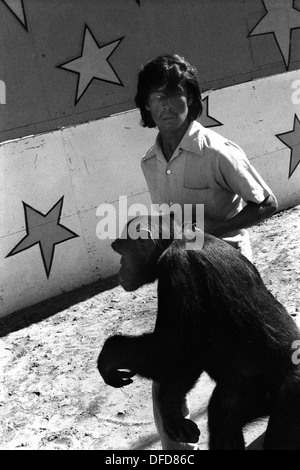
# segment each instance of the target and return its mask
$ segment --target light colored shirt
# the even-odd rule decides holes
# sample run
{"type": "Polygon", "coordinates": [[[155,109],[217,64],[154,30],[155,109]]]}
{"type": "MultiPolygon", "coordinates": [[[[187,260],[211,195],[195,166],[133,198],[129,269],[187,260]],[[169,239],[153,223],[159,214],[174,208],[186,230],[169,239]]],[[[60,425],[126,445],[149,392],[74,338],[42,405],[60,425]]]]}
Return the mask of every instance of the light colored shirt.
{"type": "MultiPolygon", "coordinates": [[[[142,159],[141,165],[149,190],[153,204],[180,204],[183,208],[183,204],[204,204],[205,214],[210,218],[217,221],[222,221],[232,218],[240,211],[245,203],[249,202],[260,203],[268,196],[273,193],[250,163],[242,149],[237,145],[210,129],[206,129],[196,121],[192,122],[168,163],[161,149],[159,134],[154,145],[147,152],[142,159]]],[[[237,242],[248,236],[246,230],[240,230],[221,237],[229,241],[237,242]]]]}

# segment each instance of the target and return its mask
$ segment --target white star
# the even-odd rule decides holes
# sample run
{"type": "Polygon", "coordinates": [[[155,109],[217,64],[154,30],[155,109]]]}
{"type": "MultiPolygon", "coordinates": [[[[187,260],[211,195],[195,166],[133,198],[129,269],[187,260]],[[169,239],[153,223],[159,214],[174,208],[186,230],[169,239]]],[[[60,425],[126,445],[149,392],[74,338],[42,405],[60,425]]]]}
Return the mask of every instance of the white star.
{"type": "Polygon", "coordinates": [[[273,33],[283,56],[287,69],[289,65],[291,41],[291,31],[296,28],[300,28],[300,12],[293,7],[293,0],[285,0],[284,2],[281,0],[263,0],[267,12],[251,32],[248,36],[262,35],[260,34],[273,33]]]}
{"type": "Polygon", "coordinates": [[[77,84],[76,105],[94,78],[100,80],[123,86],[122,82],[117,75],[109,61],[109,59],[113,52],[119,45],[123,38],[114,41],[103,46],[98,46],[96,41],[87,25],[85,26],[84,37],[82,47],[82,52],[81,56],[75,59],[58,66],[59,67],[76,73],[79,75],[77,84]]]}

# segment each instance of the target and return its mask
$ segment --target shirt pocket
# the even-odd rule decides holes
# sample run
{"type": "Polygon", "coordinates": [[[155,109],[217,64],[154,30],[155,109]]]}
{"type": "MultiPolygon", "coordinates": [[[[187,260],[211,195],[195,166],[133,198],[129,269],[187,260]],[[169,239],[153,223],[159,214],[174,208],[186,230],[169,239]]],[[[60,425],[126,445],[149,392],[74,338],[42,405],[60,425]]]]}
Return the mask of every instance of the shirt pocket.
{"type": "Polygon", "coordinates": [[[186,161],[183,180],[183,200],[184,204],[205,204],[205,206],[211,206],[212,202],[212,191],[207,180],[206,172],[204,170],[204,166],[202,161],[193,155],[187,157],[186,161]]]}
{"type": "Polygon", "coordinates": [[[213,201],[212,192],[210,188],[205,189],[193,188],[189,188],[184,186],[183,189],[183,203],[186,204],[193,204],[191,205],[200,204],[204,204],[206,210],[212,211],[213,207],[213,201]]]}

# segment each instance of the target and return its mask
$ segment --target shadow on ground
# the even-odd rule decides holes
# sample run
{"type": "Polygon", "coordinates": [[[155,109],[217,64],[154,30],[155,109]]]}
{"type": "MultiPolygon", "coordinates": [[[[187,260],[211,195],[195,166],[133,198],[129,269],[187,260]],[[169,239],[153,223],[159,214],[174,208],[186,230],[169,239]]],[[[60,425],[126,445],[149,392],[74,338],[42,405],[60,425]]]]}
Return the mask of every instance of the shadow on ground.
{"type": "Polygon", "coordinates": [[[10,333],[27,327],[34,323],[38,323],[77,304],[104,292],[115,288],[119,283],[117,275],[105,279],[101,279],[95,282],[72,291],[61,294],[58,296],[51,298],[29,307],[18,311],[0,319],[0,337],[3,337],[10,333]]]}

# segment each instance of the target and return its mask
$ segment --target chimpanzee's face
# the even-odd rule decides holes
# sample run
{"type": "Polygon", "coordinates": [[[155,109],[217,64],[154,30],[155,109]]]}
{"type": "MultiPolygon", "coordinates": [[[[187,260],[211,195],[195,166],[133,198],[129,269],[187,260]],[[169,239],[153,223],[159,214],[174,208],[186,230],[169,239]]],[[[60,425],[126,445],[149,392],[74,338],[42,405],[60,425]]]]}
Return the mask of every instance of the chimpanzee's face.
{"type": "MultiPolygon", "coordinates": [[[[159,229],[163,216],[154,216],[150,218],[147,216],[140,216],[131,220],[124,229],[120,238],[116,239],[111,245],[114,251],[121,255],[121,267],[119,271],[119,278],[121,286],[127,291],[133,291],[145,284],[152,282],[157,278],[157,261],[165,249],[156,243],[155,234],[159,233],[159,229]]],[[[169,231],[163,234],[170,236],[170,230],[169,226],[165,226],[169,231]]],[[[169,216],[166,217],[169,221],[169,216]]]]}
{"type": "Polygon", "coordinates": [[[119,280],[122,287],[127,291],[133,291],[137,289],[145,283],[145,279],[144,270],[145,261],[143,257],[139,251],[137,240],[125,239],[118,239],[111,244],[113,250],[120,254],[121,258],[120,262],[121,266],[119,272],[119,280]]]}

